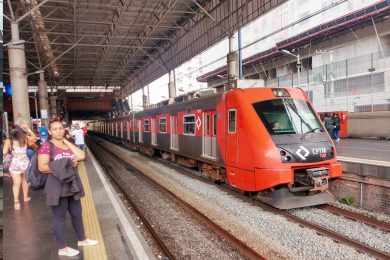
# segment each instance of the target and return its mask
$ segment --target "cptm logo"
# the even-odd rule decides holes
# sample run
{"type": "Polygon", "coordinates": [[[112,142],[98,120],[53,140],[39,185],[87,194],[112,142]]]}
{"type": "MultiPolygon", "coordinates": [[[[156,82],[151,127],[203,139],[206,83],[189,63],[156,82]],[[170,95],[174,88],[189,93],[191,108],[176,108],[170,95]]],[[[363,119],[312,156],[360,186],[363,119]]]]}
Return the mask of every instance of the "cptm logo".
{"type": "Polygon", "coordinates": [[[305,147],[301,145],[300,147],[299,145],[299,149],[296,152],[296,153],[302,160],[306,160],[310,153],[308,149],[305,147]]]}

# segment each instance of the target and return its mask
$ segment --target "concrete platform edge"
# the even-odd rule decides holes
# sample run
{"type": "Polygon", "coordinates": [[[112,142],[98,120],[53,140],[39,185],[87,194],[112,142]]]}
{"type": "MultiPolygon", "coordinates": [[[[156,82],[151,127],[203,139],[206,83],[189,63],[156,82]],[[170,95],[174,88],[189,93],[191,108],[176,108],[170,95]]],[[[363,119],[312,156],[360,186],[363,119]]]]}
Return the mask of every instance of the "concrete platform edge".
{"type": "Polygon", "coordinates": [[[91,159],[93,166],[94,166],[99,178],[108,194],[108,198],[111,202],[118,218],[124,237],[126,243],[131,252],[132,256],[136,259],[144,260],[153,260],[157,259],[154,255],[139,231],[134,227],[136,226],[124,205],[121,200],[116,194],[113,187],[106,178],[103,172],[103,170],[91,151],[88,150],[88,155],[91,159]]]}

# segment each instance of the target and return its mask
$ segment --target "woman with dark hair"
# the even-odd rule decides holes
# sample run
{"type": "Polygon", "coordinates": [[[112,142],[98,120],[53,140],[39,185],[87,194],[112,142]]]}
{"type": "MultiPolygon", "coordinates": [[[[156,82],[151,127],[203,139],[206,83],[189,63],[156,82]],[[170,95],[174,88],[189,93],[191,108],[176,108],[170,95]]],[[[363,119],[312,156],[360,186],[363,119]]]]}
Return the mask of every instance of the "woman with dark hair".
{"type": "Polygon", "coordinates": [[[56,241],[58,245],[58,255],[63,256],[75,256],[79,254],[78,250],[68,247],[65,240],[65,220],[66,212],[69,211],[71,218],[73,227],[76,233],[78,240],[78,246],[91,246],[96,245],[98,241],[86,238],[82,220],[82,210],[80,198],[84,196],[82,184],[77,172],[76,168],[79,162],[85,159],[85,153],[80,149],[65,138],[65,129],[62,123],[59,119],[52,119],[49,124],[49,131],[50,139],[39,148],[38,155],[38,167],[41,172],[49,174],[45,186],[45,191],[48,205],[51,209],[53,214],[53,225],[56,241]],[[61,181],[66,177],[68,181],[61,181]]]}
{"type": "Polygon", "coordinates": [[[9,171],[11,175],[13,184],[12,188],[14,197],[14,206],[15,210],[20,210],[19,194],[20,196],[20,187],[22,187],[24,198],[24,202],[30,201],[31,199],[28,195],[29,188],[28,184],[26,180],[26,171],[29,165],[29,159],[27,155],[27,141],[28,143],[26,132],[20,128],[16,128],[10,132],[10,138],[5,141],[3,148],[3,156],[9,153],[13,156],[10,164],[9,171]]]}

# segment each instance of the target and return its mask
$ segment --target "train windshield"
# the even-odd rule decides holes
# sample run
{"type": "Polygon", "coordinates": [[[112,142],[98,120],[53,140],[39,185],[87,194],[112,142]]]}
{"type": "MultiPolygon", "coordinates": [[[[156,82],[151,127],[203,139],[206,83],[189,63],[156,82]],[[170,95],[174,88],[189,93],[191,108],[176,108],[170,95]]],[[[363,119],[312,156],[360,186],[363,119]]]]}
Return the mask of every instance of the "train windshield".
{"type": "Polygon", "coordinates": [[[323,131],[320,123],[310,105],[306,101],[297,99],[288,98],[284,99],[278,99],[259,102],[252,104],[255,110],[265,126],[271,135],[294,134],[305,134],[311,132],[318,132],[323,131]]]}

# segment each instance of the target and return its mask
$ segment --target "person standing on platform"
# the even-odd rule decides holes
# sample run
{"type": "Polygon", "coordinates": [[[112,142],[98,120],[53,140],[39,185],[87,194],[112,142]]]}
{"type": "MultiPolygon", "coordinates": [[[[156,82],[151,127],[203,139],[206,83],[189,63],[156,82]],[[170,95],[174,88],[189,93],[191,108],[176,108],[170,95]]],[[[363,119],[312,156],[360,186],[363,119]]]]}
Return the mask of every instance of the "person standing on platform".
{"type": "Polygon", "coordinates": [[[74,127],[74,130],[72,130],[71,135],[74,137],[75,143],[81,150],[84,150],[85,146],[84,133],[83,129],[81,129],[79,124],[76,123],[74,127]]]}
{"type": "Polygon", "coordinates": [[[332,117],[333,131],[333,139],[337,142],[341,141],[340,140],[339,136],[340,126],[340,119],[337,113],[334,113],[332,117]]]}
{"type": "Polygon", "coordinates": [[[334,126],[333,125],[332,118],[327,112],[324,117],[324,125],[328,132],[328,133],[331,137],[333,140],[333,130],[334,126]]]}
{"type": "Polygon", "coordinates": [[[29,165],[30,160],[27,155],[27,151],[28,147],[27,143],[28,141],[26,133],[20,128],[18,127],[11,131],[10,135],[10,139],[6,139],[3,148],[3,155],[11,154],[12,157],[9,168],[9,173],[11,174],[13,185],[12,183],[12,188],[14,199],[14,209],[19,211],[21,206],[19,201],[20,193],[20,188],[22,187],[24,202],[28,202],[32,199],[28,196],[29,188],[26,178],[26,171],[29,165]]]}
{"type": "Polygon", "coordinates": [[[53,226],[55,238],[58,245],[58,255],[71,257],[80,254],[79,250],[68,247],[65,241],[65,218],[67,210],[70,213],[72,224],[77,236],[78,242],[78,246],[90,246],[97,245],[98,241],[86,238],[82,219],[82,208],[80,199],[84,194],[82,183],[76,169],[79,162],[85,159],[85,152],[70,142],[65,137],[65,129],[62,123],[59,119],[52,119],[49,124],[49,133],[50,137],[49,141],[42,145],[38,153],[38,167],[41,172],[48,174],[45,188],[47,203],[51,208],[53,215],[53,226]],[[65,177],[72,180],[71,184],[65,181],[60,181],[65,177]]]}
{"type": "Polygon", "coordinates": [[[38,138],[35,134],[29,127],[27,123],[20,123],[20,128],[26,133],[27,139],[27,147],[28,145],[27,151],[27,155],[30,161],[33,156],[38,148],[38,143],[37,145],[38,138]]]}

